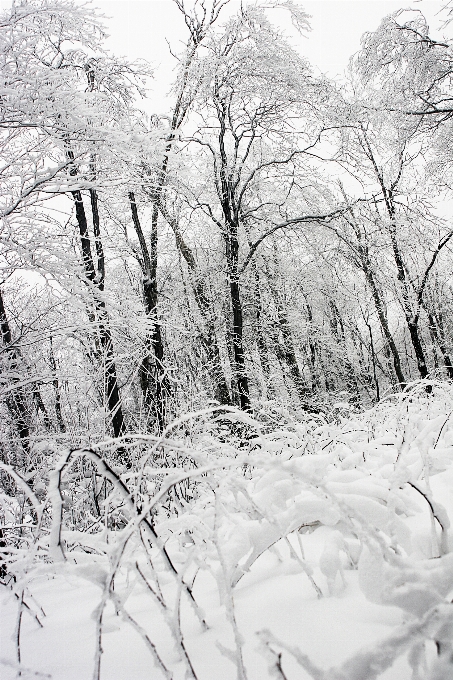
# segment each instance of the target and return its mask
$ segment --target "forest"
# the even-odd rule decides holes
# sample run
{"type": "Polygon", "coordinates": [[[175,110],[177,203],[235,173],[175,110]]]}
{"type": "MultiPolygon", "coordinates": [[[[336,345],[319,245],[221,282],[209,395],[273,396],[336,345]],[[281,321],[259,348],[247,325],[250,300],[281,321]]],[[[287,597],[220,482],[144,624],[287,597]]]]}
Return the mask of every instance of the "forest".
{"type": "Polygon", "coordinates": [[[0,676],[9,679],[100,680],[451,680],[453,673],[453,461],[453,221],[453,4],[445,1],[436,26],[429,26],[421,4],[386,15],[375,32],[365,33],[342,81],[323,76],[299,53],[298,41],[310,31],[310,15],[294,0],[174,0],[186,41],[171,48],[175,67],[168,75],[169,108],[165,115],[152,113],[153,65],[117,57],[104,47],[109,24],[91,4],[73,0],[15,0],[0,16],[0,595],[2,610],[0,676]],[[291,23],[291,32],[281,28],[281,16],[291,23]]]}

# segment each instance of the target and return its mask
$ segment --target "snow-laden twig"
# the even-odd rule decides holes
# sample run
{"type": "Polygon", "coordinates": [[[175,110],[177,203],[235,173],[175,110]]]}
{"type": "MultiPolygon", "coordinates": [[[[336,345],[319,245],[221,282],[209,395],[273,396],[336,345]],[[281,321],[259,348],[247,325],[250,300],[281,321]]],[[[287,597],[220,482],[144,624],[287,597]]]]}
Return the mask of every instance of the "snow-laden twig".
{"type": "Polygon", "coordinates": [[[393,664],[397,658],[414,645],[425,639],[435,639],[437,631],[447,623],[453,624],[453,606],[449,604],[436,606],[425,614],[421,620],[409,622],[400,626],[391,634],[377,644],[359,651],[339,667],[330,669],[324,673],[323,680],[374,680],[393,664]]]}
{"type": "MultiPolygon", "coordinates": [[[[110,592],[110,597],[123,617],[125,621],[129,623],[140,636],[145,643],[153,658],[155,665],[162,673],[167,680],[172,680],[173,676],[162,660],[158,652],[154,643],[153,643],[143,627],[135,620],[125,608],[122,599],[112,589],[110,592]]],[[[192,676],[196,679],[195,675],[192,676]]]]}
{"type": "Polygon", "coordinates": [[[36,513],[37,519],[36,526],[39,528],[41,524],[42,515],[44,507],[38,500],[36,496],[33,491],[29,485],[17,472],[13,467],[13,466],[0,462],[0,469],[5,471],[11,476],[26,495],[30,501],[36,513]]]}
{"type": "Polygon", "coordinates": [[[27,678],[36,678],[42,680],[52,680],[52,676],[50,674],[34,670],[28,667],[9,660],[4,658],[0,658],[0,664],[7,667],[14,669],[16,671],[17,675],[24,678],[24,680],[27,678]]]}
{"type": "Polygon", "coordinates": [[[174,565],[165,547],[148,518],[148,514],[158,500],[175,484],[182,480],[195,475],[202,474],[216,466],[207,466],[207,470],[199,469],[179,475],[176,479],[172,479],[142,510],[139,514],[132,500],[132,495],[124,483],[108,464],[92,449],[72,450],[64,455],[53,472],[49,476],[51,480],[51,487],[50,494],[53,509],[49,551],[55,561],[60,561],[65,559],[61,540],[63,500],[61,495],[60,486],[62,472],[72,459],[82,456],[88,456],[96,465],[100,474],[111,482],[119,492],[131,513],[132,517],[122,540],[127,540],[142,523],[152,542],[159,550],[166,566],[169,570],[182,585],[202,626],[206,627],[204,617],[193,596],[192,590],[182,579],[174,565]]]}
{"type": "Polygon", "coordinates": [[[306,672],[315,680],[375,680],[387,669],[392,666],[396,659],[408,650],[427,638],[435,640],[438,631],[447,624],[453,625],[453,606],[449,604],[435,606],[421,620],[409,622],[398,627],[393,633],[377,644],[361,650],[348,659],[341,665],[327,670],[323,670],[313,664],[309,657],[296,647],[291,646],[279,639],[267,629],[260,631],[258,635],[262,643],[267,646],[272,645],[289,653],[306,672]]]}
{"type": "Polygon", "coordinates": [[[217,531],[217,523],[221,513],[221,506],[218,493],[215,493],[215,517],[213,537],[213,541],[216,548],[219,561],[223,576],[223,585],[225,593],[224,601],[228,619],[233,631],[235,646],[235,652],[228,649],[219,643],[217,645],[221,652],[236,665],[237,675],[237,680],[247,680],[247,674],[243,658],[243,650],[244,640],[239,630],[236,618],[233,591],[230,582],[230,576],[228,571],[220,544],[217,531]]]}
{"type": "Polygon", "coordinates": [[[280,640],[267,629],[263,629],[257,633],[258,636],[262,644],[266,647],[271,648],[270,644],[286,651],[294,657],[298,663],[309,675],[314,680],[325,680],[324,672],[311,662],[310,658],[296,647],[288,645],[280,640]]]}
{"type": "Polygon", "coordinates": [[[409,481],[408,484],[424,497],[429,506],[432,518],[436,519],[441,529],[441,535],[440,554],[445,556],[449,551],[449,544],[448,529],[450,525],[448,516],[444,508],[440,506],[440,504],[435,502],[432,497],[432,493],[428,491],[424,492],[414,483],[409,481]]]}

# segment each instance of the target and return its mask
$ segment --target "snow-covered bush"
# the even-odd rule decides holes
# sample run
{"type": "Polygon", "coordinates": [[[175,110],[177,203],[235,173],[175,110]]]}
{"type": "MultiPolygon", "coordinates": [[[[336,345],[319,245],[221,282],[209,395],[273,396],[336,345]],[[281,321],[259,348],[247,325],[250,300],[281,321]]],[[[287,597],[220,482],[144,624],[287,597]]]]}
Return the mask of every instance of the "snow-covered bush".
{"type": "MultiPolygon", "coordinates": [[[[124,440],[135,462],[129,470],[117,465],[111,439],[92,448],[57,453],[41,496],[28,492],[27,516],[9,496],[0,497],[5,534],[2,564],[7,566],[10,590],[19,606],[15,637],[16,661],[7,660],[14,672],[39,665],[66,680],[71,676],[33,656],[33,626],[43,625],[42,641],[61,634],[54,623],[62,618],[62,611],[46,618],[40,609],[55,589],[67,598],[67,582],[78,589],[86,610],[92,611],[91,632],[75,677],[83,677],[82,665],[94,657],[94,678],[152,677],[181,678],[299,678],[363,680],[376,677],[448,679],[453,674],[453,548],[448,523],[453,514],[453,387],[434,383],[429,394],[422,382],[366,411],[330,424],[307,416],[305,422],[284,423],[272,431],[240,413],[210,410],[181,419],[160,438],[138,435],[124,440]],[[381,628],[363,648],[360,638],[337,653],[330,651],[333,640],[312,641],[310,627],[316,629],[318,616],[349,617],[353,602],[358,611],[394,627],[383,636],[381,628]],[[109,639],[128,640],[133,630],[151,655],[157,668],[144,675],[108,660],[117,656],[109,639]],[[209,417],[241,422],[248,434],[240,447],[215,438],[207,426],[192,429],[192,436],[179,436],[182,422],[209,417]],[[288,595],[302,613],[285,622],[279,609],[291,609],[288,595]],[[255,622],[252,610],[262,611],[266,597],[276,608],[255,622]],[[35,617],[24,627],[22,620],[26,611],[35,617]]],[[[363,634],[356,622],[355,635],[363,634]]]]}

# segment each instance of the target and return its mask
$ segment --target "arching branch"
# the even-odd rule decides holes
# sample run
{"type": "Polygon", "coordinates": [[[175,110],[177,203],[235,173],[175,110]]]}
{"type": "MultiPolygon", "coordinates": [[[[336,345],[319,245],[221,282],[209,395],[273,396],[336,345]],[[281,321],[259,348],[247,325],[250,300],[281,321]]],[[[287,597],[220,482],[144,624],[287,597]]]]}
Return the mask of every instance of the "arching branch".
{"type": "Polygon", "coordinates": [[[290,219],[276,225],[264,234],[262,235],[252,244],[243,264],[239,271],[239,274],[243,274],[253,257],[258,248],[265,239],[279,230],[305,223],[321,223],[330,221],[342,215],[349,210],[350,210],[351,206],[344,206],[333,211],[322,215],[308,215],[290,219]]]}

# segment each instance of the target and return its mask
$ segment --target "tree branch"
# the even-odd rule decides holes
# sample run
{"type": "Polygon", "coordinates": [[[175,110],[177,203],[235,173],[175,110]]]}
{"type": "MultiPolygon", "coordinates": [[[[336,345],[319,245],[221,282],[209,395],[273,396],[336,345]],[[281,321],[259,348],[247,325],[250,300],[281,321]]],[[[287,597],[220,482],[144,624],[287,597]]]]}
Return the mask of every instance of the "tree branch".
{"type": "Polygon", "coordinates": [[[278,224],[257,239],[251,246],[248,254],[242,266],[239,271],[240,276],[245,271],[256,251],[263,241],[269,236],[273,234],[278,230],[304,223],[315,223],[329,221],[341,215],[350,210],[351,206],[345,206],[329,213],[322,215],[308,215],[294,218],[278,224]]]}

